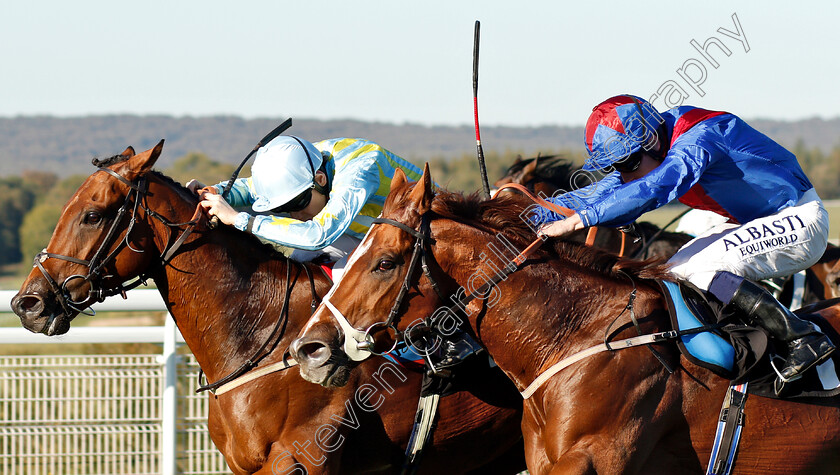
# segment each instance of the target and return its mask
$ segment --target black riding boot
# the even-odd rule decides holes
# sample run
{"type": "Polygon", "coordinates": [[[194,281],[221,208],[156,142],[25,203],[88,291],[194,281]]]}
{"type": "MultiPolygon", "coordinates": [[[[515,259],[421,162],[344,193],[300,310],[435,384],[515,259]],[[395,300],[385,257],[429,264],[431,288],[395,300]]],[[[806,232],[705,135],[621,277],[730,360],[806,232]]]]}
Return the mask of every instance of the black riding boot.
{"type": "MultiPolygon", "coordinates": [[[[767,330],[771,337],[788,345],[788,356],[779,372],[779,383],[784,383],[796,379],[804,372],[828,358],[835,348],[832,342],[812,323],[799,318],[775,299],[763,288],[748,280],[743,280],[735,292],[730,302],[747,317],[747,321],[767,330]]],[[[778,383],[777,388],[782,386],[778,383]]]]}

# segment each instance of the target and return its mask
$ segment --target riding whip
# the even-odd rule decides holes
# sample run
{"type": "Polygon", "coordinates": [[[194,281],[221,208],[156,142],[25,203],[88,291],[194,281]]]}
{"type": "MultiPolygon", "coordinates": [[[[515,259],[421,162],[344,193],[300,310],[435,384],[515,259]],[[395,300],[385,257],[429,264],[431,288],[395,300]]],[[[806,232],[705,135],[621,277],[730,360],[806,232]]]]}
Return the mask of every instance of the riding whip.
{"type": "Polygon", "coordinates": [[[477,153],[482,182],[484,198],[489,200],[490,196],[490,191],[485,162],[483,150],[481,143],[478,114],[478,104],[477,100],[478,92],[479,36],[480,38],[480,22],[476,19],[474,34],[473,67],[473,84],[475,128],[477,148],[477,153]]]}
{"type": "MultiPolygon", "coordinates": [[[[292,119],[288,118],[259,141],[257,145],[252,149],[235,170],[221,193],[223,199],[227,199],[227,196],[233,184],[241,170],[253,154],[260,148],[278,136],[292,126],[292,119]]],[[[217,216],[213,216],[207,226],[211,229],[216,228],[219,220],[217,216]]]]}

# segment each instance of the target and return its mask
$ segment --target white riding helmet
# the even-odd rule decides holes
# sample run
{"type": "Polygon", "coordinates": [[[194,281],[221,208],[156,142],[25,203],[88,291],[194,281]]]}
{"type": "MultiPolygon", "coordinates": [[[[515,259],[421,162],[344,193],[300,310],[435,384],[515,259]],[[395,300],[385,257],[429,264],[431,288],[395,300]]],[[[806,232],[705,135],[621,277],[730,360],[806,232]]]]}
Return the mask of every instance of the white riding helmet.
{"type": "Polygon", "coordinates": [[[320,151],[310,142],[293,136],[278,136],[257,151],[255,160],[251,170],[252,180],[256,199],[251,208],[256,212],[265,212],[286,204],[307,189],[313,187],[315,171],[319,169],[323,161],[320,151]]]}

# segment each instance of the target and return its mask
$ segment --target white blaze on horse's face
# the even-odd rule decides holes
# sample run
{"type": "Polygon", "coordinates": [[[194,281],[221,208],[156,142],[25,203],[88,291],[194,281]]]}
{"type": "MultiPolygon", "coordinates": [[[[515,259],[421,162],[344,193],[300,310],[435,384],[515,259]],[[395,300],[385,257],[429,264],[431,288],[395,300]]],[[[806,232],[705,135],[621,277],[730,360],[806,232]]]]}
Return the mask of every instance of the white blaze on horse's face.
{"type": "MultiPolygon", "coordinates": [[[[340,332],[344,335],[344,341],[342,349],[351,360],[357,362],[362,361],[372,356],[373,339],[364,331],[359,330],[352,326],[347,319],[334,305],[330,300],[339,284],[335,284],[323,299],[322,303],[330,312],[339,325],[340,332]]],[[[371,247],[372,239],[370,235],[373,229],[374,224],[369,229],[363,240],[353,252],[349,259],[347,264],[344,269],[343,276],[350,272],[361,256],[365,254],[371,247]]],[[[313,322],[314,321],[310,320],[303,332],[308,331],[313,322]]]]}

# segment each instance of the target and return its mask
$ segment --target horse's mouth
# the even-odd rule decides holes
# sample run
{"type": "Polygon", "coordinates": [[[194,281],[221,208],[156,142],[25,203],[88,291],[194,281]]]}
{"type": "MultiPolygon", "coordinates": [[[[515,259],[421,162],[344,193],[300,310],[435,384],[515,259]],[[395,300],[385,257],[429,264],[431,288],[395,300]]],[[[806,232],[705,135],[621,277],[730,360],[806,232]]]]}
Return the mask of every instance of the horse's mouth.
{"type": "Polygon", "coordinates": [[[332,364],[332,370],[324,381],[323,380],[320,384],[325,387],[332,388],[343,387],[348,383],[350,372],[350,367],[344,363],[344,365],[332,364]]]}
{"type": "Polygon", "coordinates": [[[293,345],[293,355],[300,365],[300,375],[307,381],[326,387],[341,387],[347,384],[352,367],[352,363],[346,354],[335,344],[310,343],[293,345]]]}
{"type": "Polygon", "coordinates": [[[64,334],[68,332],[70,327],[70,319],[66,317],[63,313],[53,313],[48,316],[33,324],[29,324],[22,320],[22,326],[33,333],[40,333],[49,336],[55,336],[64,334]]]}
{"type": "Polygon", "coordinates": [[[42,331],[46,336],[55,336],[64,334],[68,332],[70,327],[70,319],[66,318],[66,315],[62,314],[58,315],[54,314],[49,317],[42,331]]]}
{"type": "Polygon", "coordinates": [[[33,293],[28,294],[17,294],[12,301],[12,310],[19,316],[22,326],[33,333],[40,333],[50,337],[67,333],[70,327],[70,323],[75,315],[68,315],[57,302],[33,293]]]}

